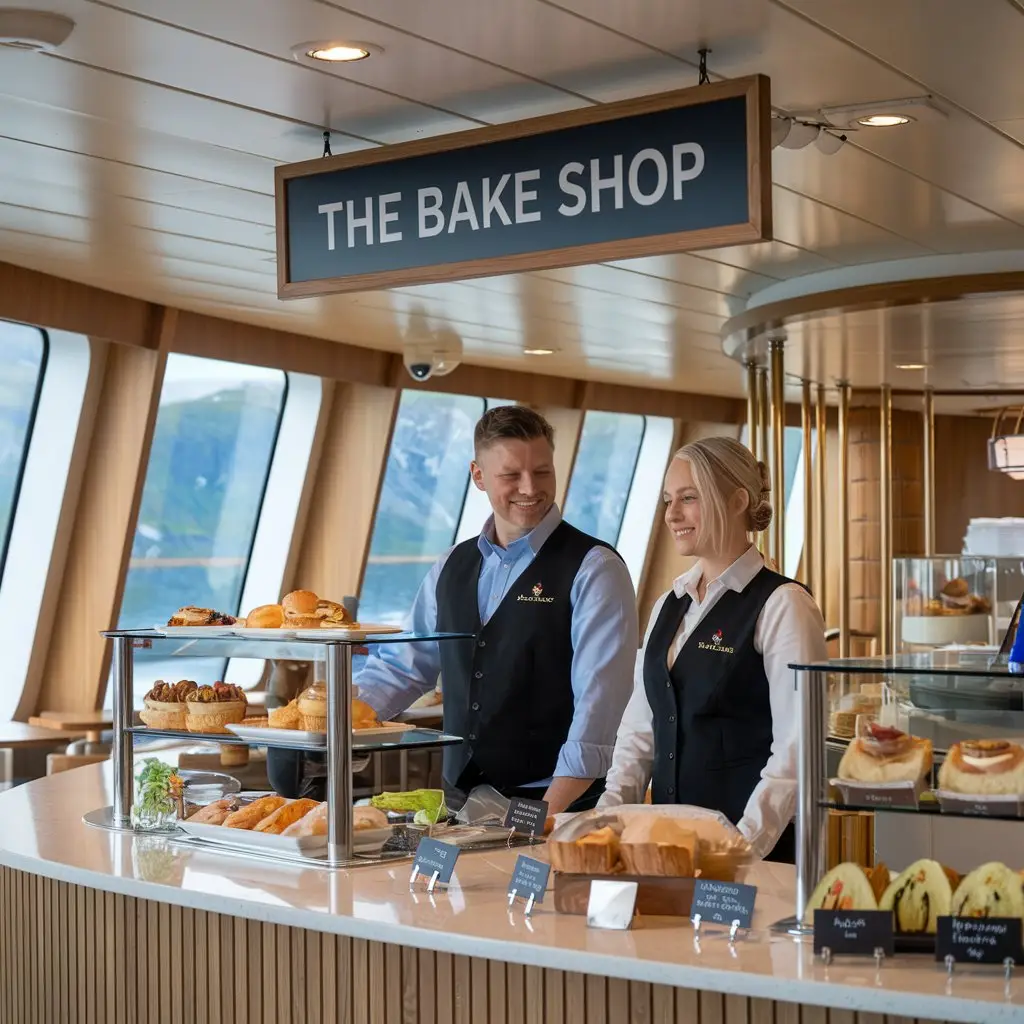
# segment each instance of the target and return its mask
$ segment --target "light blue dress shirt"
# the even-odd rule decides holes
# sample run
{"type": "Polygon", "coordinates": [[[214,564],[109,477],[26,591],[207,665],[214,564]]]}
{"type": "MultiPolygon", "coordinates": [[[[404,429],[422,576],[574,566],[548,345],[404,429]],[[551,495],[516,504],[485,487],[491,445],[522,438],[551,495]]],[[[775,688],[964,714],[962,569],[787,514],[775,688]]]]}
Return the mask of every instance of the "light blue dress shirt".
{"type": "MultiPolygon", "coordinates": [[[[633,667],[639,643],[638,620],[634,590],[628,570],[620,558],[606,547],[594,546],[583,559],[570,591],[572,659],[571,680],[575,704],[573,721],[556,763],[555,776],[603,778],[610,766],[617,730],[632,692],[633,667]]],[[[356,679],[360,697],[372,706],[382,720],[390,720],[435,686],[440,672],[440,654],[436,643],[376,645],[356,679]]],[[[489,518],[477,542],[483,558],[478,584],[478,602],[481,624],[485,624],[522,573],[526,570],[562,519],[559,509],[554,505],[534,530],[502,549],[495,541],[493,517],[489,518]]],[[[420,587],[404,627],[410,631],[428,633],[437,630],[436,588],[438,577],[450,553],[450,548],[431,568],[420,587]]],[[[537,785],[547,785],[551,780],[538,780],[537,785]]]]}

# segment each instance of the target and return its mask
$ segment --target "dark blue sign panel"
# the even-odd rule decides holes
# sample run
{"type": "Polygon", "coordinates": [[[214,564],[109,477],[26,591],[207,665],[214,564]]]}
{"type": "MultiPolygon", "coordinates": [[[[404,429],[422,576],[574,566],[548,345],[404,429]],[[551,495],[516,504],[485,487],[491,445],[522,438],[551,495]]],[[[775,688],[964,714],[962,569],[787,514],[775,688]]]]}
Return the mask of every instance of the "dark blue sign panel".
{"type": "Polygon", "coordinates": [[[282,297],[474,276],[770,238],[770,170],[766,128],[767,81],[759,76],[502,127],[278,168],[279,232],[284,231],[280,286],[282,297]]]}

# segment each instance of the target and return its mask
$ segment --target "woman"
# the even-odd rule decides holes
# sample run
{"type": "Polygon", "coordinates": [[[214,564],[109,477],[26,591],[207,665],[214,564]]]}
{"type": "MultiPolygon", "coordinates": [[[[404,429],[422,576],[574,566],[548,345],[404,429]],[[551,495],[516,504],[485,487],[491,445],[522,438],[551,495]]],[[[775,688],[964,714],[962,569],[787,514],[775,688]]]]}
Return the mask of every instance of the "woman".
{"type": "Polygon", "coordinates": [[[634,691],[620,726],[601,807],[641,802],[650,782],[653,802],[697,805],[721,811],[738,827],[764,859],[792,862],[795,858],[794,814],[796,801],[795,762],[799,713],[790,663],[818,661],[827,657],[821,612],[806,589],[767,568],[749,536],[767,529],[772,518],[768,469],[733,438],[713,437],[686,445],[673,458],[664,481],[665,521],[680,555],[699,559],[656,603],[636,665],[634,691]]]}

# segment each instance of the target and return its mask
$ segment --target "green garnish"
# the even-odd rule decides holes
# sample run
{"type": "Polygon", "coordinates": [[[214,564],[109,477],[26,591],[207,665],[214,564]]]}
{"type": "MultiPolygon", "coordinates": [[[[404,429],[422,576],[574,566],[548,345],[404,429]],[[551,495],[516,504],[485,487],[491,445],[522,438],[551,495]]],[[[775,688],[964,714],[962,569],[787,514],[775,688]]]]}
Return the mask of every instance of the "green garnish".
{"type": "Polygon", "coordinates": [[[137,809],[143,816],[155,816],[173,811],[178,797],[182,791],[183,781],[174,767],[154,758],[146,758],[137,775],[137,809]]]}

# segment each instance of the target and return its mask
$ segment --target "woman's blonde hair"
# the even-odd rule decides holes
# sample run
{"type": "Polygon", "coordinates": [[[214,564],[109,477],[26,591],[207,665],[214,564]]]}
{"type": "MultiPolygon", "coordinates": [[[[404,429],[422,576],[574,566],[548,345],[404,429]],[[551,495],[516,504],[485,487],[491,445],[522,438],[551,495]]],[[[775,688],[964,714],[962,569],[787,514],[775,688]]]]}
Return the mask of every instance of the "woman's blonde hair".
{"type": "Polygon", "coordinates": [[[695,486],[701,499],[701,526],[698,541],[718,549],[723,545],[726,529],[728,500],[738,490],[746,490],[749,499],[745,515],[745,528],[750,534],[767,530],[773,515],[770,474],[764,462],[756,460],[748,448],[732,438],[717,436],[692,442],[679,449],[673,457],[690,462],[695,486]]]}

